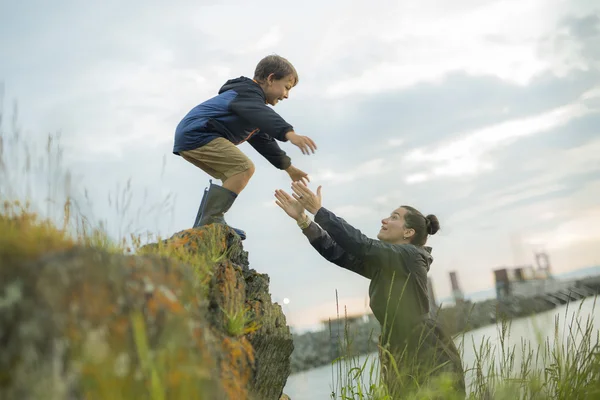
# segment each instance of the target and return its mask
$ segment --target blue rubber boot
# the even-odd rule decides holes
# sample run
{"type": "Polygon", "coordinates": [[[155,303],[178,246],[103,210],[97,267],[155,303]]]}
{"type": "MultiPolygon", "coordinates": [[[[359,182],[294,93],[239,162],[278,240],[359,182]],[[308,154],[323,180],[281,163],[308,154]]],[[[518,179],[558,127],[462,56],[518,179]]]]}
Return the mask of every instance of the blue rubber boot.
{"type": "MultiPolygon", "coordinates": [[[[215,223],[227,225],[224,215],[231,207],[237,197],[237,194],[221,186],[213,184],[211,179],[209,188],[205,190],[201,205],[194,224],[194,228],[215,223]]],[[[246,235],[244,231],[236,228],[231,227],[242,240],[246,240],[246,235]]]]}

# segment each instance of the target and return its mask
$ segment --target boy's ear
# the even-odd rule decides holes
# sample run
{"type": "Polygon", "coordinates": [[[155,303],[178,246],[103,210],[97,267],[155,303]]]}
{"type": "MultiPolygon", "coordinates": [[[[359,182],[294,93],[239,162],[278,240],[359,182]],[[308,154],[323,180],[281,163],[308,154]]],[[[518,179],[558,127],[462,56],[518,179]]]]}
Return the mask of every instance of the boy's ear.
{"type": "Polygon", "coordinates": [[[269,74],[266,80],[268,84],[272,84],[275,79],[275,75],[276,74],[273,73],[269,74]]]}

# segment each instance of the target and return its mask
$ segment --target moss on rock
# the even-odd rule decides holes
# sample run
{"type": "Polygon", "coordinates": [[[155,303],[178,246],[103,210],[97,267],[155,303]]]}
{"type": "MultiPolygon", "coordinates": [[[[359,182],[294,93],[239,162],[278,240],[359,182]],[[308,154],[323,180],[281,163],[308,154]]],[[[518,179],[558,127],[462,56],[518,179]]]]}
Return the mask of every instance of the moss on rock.
{"type": "Polygon", "coordinates": [[[0,254],[0,398],[13,399],[29,398],[114,399],[146,398],[153,399],[279,399],[289,373],[292,338],[280,307],[272,303],[268,291],[268,277],[249,268],[247,255],[237,237],[229,228],[217,225],[179,232],[167,240],[143,247],[133,256],[79,244],[57,229],[28,220],[1,216],[0,254]],[[241,318],[242,330],[233,335],[228,320],[233,315],[241,318]]]}

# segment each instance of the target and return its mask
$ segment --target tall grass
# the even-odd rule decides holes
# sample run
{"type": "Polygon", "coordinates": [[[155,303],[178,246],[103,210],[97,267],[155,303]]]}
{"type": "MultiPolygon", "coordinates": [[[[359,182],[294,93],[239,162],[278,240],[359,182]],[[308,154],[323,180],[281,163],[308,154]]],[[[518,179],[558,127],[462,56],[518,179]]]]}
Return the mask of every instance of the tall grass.
{"type": "MultiPolygon", "coordinates": [[[[143,244],[159,240],[160,233],[143,228],[151,219],[158,225],[159,221],[173,216],[176,198],[171,192],[154,202],[149,201],[148,188],[135,188],[130,177],[123,182],[119,182],[101,198],[94,198],[86,185],[87,176],[74,174],[67,164],[61,131],[43,135],[25,130],[20,124],[20,113],[17,101],[13,101],[8,112],[4,91],[4,85],[0,83],[0,200],[5,204],[10,204],[13,212],[24,212],[57,226],[82,243],[117,251],[132,252],[143,244]],[[97,207],[106,211],[101,215],[97,215],[97,207]]],[[[157,184],[164,176],[166,161],[163,157],[161,172],[157,184]]]]}
{"type": "MultiPolygon", "coordinates": [[[[337,290],[336,291],[336,306],[337,316],[334,327],[331,320],[329,320],[329,328],[330,338],[335,339],[335,347],[334,351],[340,355],[332,361],[332,386],[331,399],[381,399],[379,392],[383,388],[379,381],[379,367],[376,360],[371,360],[372,356],[367,354],[364,361],[361,362],[359,357],[355,355],[352,349],[352,345],[355,339],[352,334],[347,315],[347,310],[344,306],[344,316],[340,316],[339,302],[337,290]],[[339,335],[340,324],[343,320],[343,326],[342,335],[339,335]]],[[[370,342],[373,338],[373,332],[370,332],[368,339],[370,342]]]]}
{"type": "MultiPolygon", "coordinates": [[[[211,274],[216,264],[223,261],[233,249],[223,245],[221,231],[216,227],[214,234],[206,234],[197,252],[161,240],[160,236],[135,228],[139,222],[152,217],[167,217],[174,206],[174,196],[168,195],[155,204],[147,204],[146,196],[134,213],[134,191],[130,178],[123,184],[116,184],[116,193],[109,193],[106,199],[113,216],[100,218],[94,216],[94,202],[87,190],[76,182],[66,163],[60,134],[49,134],[42,139],[23,130],[19,124],[19,112],[17,103],[13,104],[10,118],[6,117],[3,87],[0,86],[0,268],[0,275],[9,270],[11,261],[38,257],[46,252],[69,248],[74,245],[88,246],[118,254],[150,253],[175,259],[194,267],[193,297],[206,295],[211,274]]],[[[87,398],[128,399],[134,398],[165,399],[206,398],[206,392],[214,386],[212,371],[207,371],[205,355],[186,350],[196,342],[191,337],[190,320],[172,315],[163,333],[150,344],[147,322],[143,313],[133,309],[128,317],[134,347],[132,356],[126,353],[108,354],[102,363],[71,342],[70,355],[86,373],[81,380],[81,388],[87,398]],[[141,378],[130,379],[138,361],[141,378]]],[[[256,329],[256,324],[248,319],[245,310],[230,310],[232,320],[228,321],[232,335],[244,334],[256,329]]],[[[41,391],[45,399],[60,395],[46,389],[30,388],[30,392],[41,391]]],[[[0,371],[0,392],[6,388],[7,371],[0,371]]],[[[17,301],[20,297],[11,294],[12,286],[7,286],[7,301],[17,301]]],[[[116,348],[125,348],[127,343],[117,343],[116,348]]],[[[31,380],[32,387],[43,386],[31,380]]]]}
{"type": "MultiPolygon", "coordinates": [[[[595,309],[597,297],[584,299],[568,320],[570,304],[566,307],[562,331],[560,327],[561,315],[556,315],[554,319],[554,330],[550,336],[539,326],[535,327],[536,342],[520,338],[517,344],[511,344],[511,321],[505,319],[496,323],[497,337],[483,337],[480,343],[471,342],[474,358],[471,366],[463,360],[467,384],[467,399],[600,399],[600,333],[593,320],[592,314],[595,309]],[[592,301],[592,312],[587,315],[580,313],[583,303],[592,301]]],[[[388,400],[392,398],[382,379],[378,356],[371,354],[365,357],[341,356],[333,362],[332,371],[336,371],[331,399],[353,400],[360,399],[388,400]]],[[[443,376],[427,385],[411,393],[404,393],[402,399],[426,399],[437,398],[444,399],[463,398],[451,388],[449,379],[443,376]]],[[[465,332],[455,337],[462,358],[465,354],[465,332]]],[[[343,347],[351,343],[351,332],[345,331],[343,340],[338,344],[343,347]]]]}

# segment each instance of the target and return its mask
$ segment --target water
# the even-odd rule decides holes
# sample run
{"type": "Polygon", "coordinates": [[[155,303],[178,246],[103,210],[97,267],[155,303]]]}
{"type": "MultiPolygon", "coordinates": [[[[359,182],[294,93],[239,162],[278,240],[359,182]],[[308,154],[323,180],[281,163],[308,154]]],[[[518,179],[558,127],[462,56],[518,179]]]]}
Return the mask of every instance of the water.
{"type": "MultiPolygon", "coordinates": [[[[556,317],[558,319],[558,338],[564,342],[569,333],[568,328],[571,321],[579,319],[583,330],[589,317],[595,330],[591,338],[596,341],[600,324],[600,304],[594,305],[596,299],[592,297],[542,313],[530,318],[515,319],[511,323],[505,346],[515,346],[516,363],[514,371],[518,371],[521,340],[531,343],[531,347],[536,348],[538,343],[549,341],[551,346],[554,342],[556,317]]],[[[339,371],[337,366],[326,365],[318,368],[291,375],[288,379],[284,392],[289,395],[292,400],[323,400],[332,399],[331,395],[334,388],[339,388],[339,371]]],[[[490,343],[499,353],[501,325],[492,325],[469,332],[456,339],[456,343],[462,351],[465,369],[472,367],[475,360],[475,346],[478,350],[483,342],[490,343]]],[[[366,360],[368,365],[378,362],[377,353],[359,357],[357,361],[361,366],[366,360]]],[[[466,372],[466,383],[468,388],[472,379],[472,375],[466,372]]],[[[368,384],[368,377],[362,380],[368,384]]]]}

